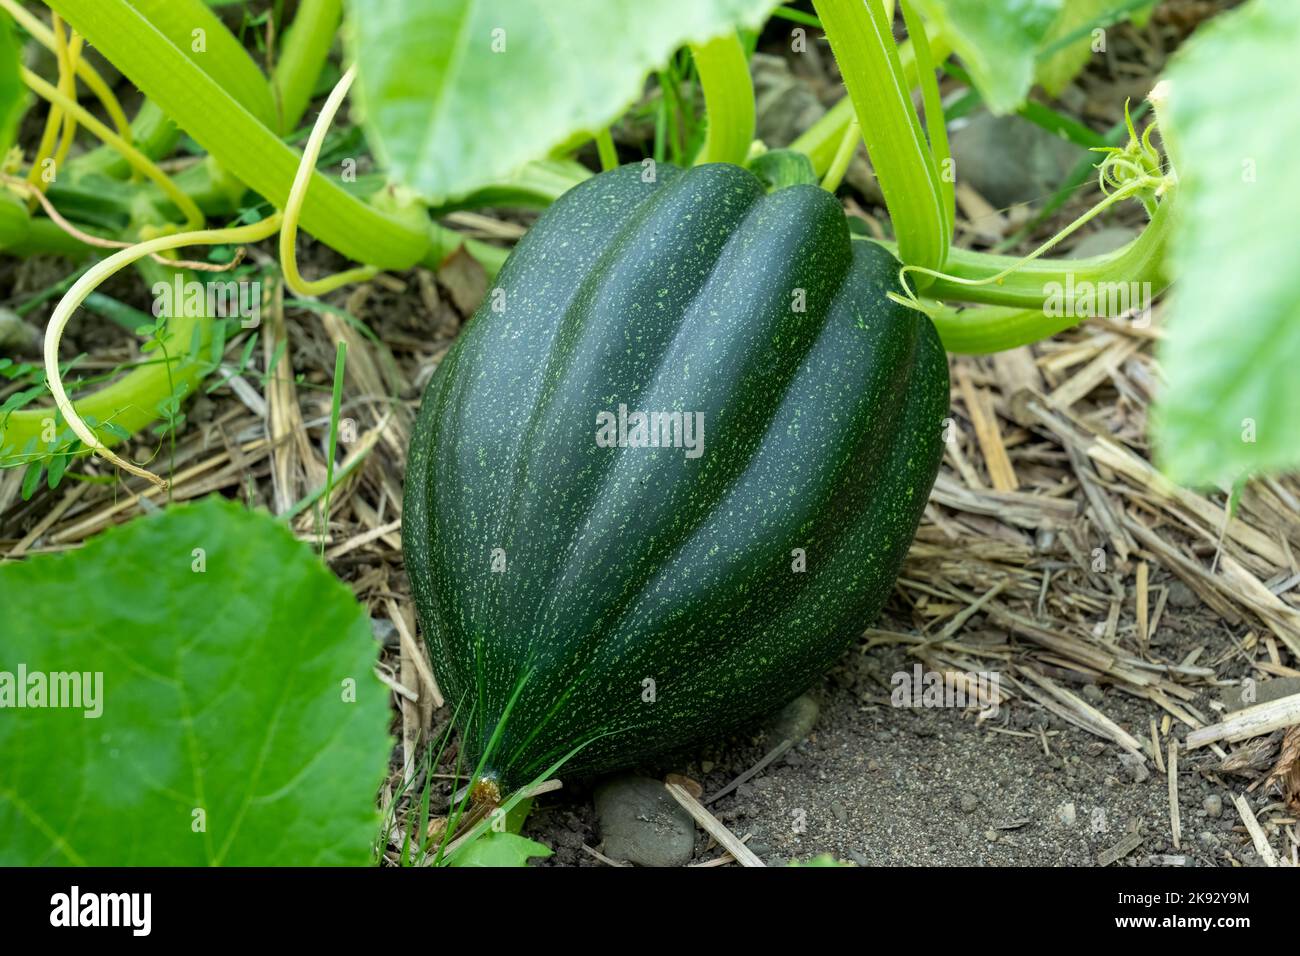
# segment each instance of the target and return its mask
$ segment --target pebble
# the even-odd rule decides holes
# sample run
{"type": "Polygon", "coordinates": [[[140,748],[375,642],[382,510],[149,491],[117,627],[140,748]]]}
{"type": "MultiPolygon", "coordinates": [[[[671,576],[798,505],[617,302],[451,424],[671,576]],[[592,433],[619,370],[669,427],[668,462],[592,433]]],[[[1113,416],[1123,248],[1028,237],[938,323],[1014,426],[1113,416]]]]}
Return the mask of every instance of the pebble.
{"type": "Polygon", "coordinates": [[[1074,802],[1068,802],[1057,808],[1057,817],[1060,822],[1067,826],[1073,826],[1077,818],[1077,811],[1074,802]]]}
{"type": "Polygon", "coordinates": [[[1221,815],[1223,808],[1222,798],[1217,794],[1211,794],[1204,799],[1203,803],[1203,807],[1207,815],[1213,818],[1217,818],[1221,815]]]}
{"type": "Polygon", "coordinates": [[[1125,768],[1134,783],[1144,783],[1150,776],[1150,771],[1144,761],[1128,754],[1123,754],[1120,758],[1122,764],[1125,768]]]}
{"type": "Polygon", "coordinates": [[[1195,608],[1201,601],[1194,591],[1186,584],[1180,580],[1176,580],[1169,585],[1169,592],[1168,603],[1175,608],[1184,609],[1195,608]]]}
{"type": "Polygon", "coordinates": [[[974,794],[968,793],[962,793],[959,799],[959,808],[964,813],[972,813],[979,807],[979,800],[974,794]]]}
{"type": "Polygon", "coordinates": [[[609,779],[595,790],[595,809],[605,855],[644,866],[663,867],[682,867],[692,858],[695,842],[695,824],[689,813],[669,795],[660,781],[628,774],[609,779]]]}
{"type": "Polygon", "coordinates": [[[842,824],[846,824],[848,819],[847,811],[841,803],[837,802],[831,802],[830,809],[832,814],[838,823],[842,824]]]}
{"type": "Polygon", "coordinates": [[[767,731],[774,741],[788,740],[801,741],[812,731],[819,713],[819,706],[811,696],[805,694],[796,698],[770,718],[766,726],[767,731]]]}
{"type": "Polygon", "coordinates": [[[1088,683],[1083,686],[1082,694],[1085,699],[1091,703],[1098,704],[1103,703],[1105,699],[1105,695],[1099,686],[1092,683],[1088,683]]]}

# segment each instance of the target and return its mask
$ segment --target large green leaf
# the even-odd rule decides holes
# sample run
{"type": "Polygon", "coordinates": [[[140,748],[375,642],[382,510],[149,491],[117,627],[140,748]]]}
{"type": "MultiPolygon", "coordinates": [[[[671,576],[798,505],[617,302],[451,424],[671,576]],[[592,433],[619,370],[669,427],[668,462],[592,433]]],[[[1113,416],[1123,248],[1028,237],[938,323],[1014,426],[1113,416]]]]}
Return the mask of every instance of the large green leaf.
{"type": "Polygon", "coordinates": [[[101,693],[78,708],[30,707],[0,710],[0,865],[163,865],[366,864],[380,822],[373,800],[389,754],[386,693],[372,672],[377,650],[364,613],[348,592],[280,522],[215,498],[137,520],[97,537],[80,551],[0,566],[0,699],[19,673],[34,674],[102,674],[101,693]]]}
{"type": "Polygon", "coordinates": [[[1033,83],[1035,60],[1062,7],[1063,0],[911,0],[925,16],[936,24],[965,64],[989,109],[998,115],[1012,112],[1020,106],[1033,83]]]}
{"type": "Polygon", "coordinates": [[[1181,213],[1171,252],[1175,277],[1166,339],[1160,354],[1167,384],[1157,408],[1156,433],[1161,463],[1173,479],[1190,484],[1228,482],[1248,473],[1285,470],[1300,465],[1300,275],[1296,267],[1300,210],[1300,113],[1287,101],[1300,86],[1300,5],[1293,0],[1256,0],[1206,26],[1179,54],[1168,73],[1171,82],[1167,120],[1179,165],[1181,213]]]}
{"type": "Polygon", "coordinates": [[[608,125],[639,94],[645,73],[663,64],[679,45],[714,38],[739,24],[756,27],[776,0],[613,0],[386,0],[382,3],[349,0],[354,56],[359,65],[358,94],[372,147],[397,180],[438,203],[506,177],[580,131],[593,131],[608,125]]]}

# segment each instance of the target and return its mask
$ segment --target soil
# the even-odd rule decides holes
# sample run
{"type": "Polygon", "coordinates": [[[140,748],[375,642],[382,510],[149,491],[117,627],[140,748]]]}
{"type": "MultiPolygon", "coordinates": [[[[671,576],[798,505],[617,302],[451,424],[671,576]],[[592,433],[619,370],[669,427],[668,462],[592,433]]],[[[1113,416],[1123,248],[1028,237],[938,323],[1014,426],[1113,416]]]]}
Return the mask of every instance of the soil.
{"type": "MultiPolygon", "coordinates": [[[[1168,775],[1149,763],[1139,767],[1116,746],[1064,721],[1030,701],[1004,704],[996,717],[980,722],[974,710],[892,707],[889,697],[892,674],[911,671],[916,661],[899,648],[852,649],[811,694],[821,707],[813,733],[766,769],[709,808],[770,866],[830,853],[838,860],[862,865],[955,866],[1013,865],[1096,866],[1131,832],[1142,841],[1113,866],[1228,866],[1261,864],[1230,797],[1241,785],[1225,786],[1216,772],[1219,758],[1206,749],[1180,755],[1178,786],[1181,839],[1176,847],[1172,836],[1168,775]],[[1204,804],[1215,795],[1222,809],[1213,817],[1204,804]]],[[[524,832],[556,850],[545,865],[606,865],[581,848],[601,846],[587,781],[540,799],[524,832]]],[[[706,799],[760,761],[776,743],[757,721],[754,733],[703,748],[692,758],[641,769],[649,775],[681,772],[701,783],[706,799]]],[[[1230,645],[1221,623],[1205,608],[1170,612],[1171,641],[1191,647],[1208,641],[1213,652],[1230,645]]],[[[1109,687],[1096,706],[1136,737],[1147,736],[1151,718],[1162,719],[1158,707],[1109,687]]],[[[724,852],[701,833],[697,839],[694,864],[718,857],[724,852]]],[[[1246,795],[1256,813],[1277,795],[1246,795]]],[[[1203,696],[1194,703],[1211,711],[1214,698],[1203,696]]]]}

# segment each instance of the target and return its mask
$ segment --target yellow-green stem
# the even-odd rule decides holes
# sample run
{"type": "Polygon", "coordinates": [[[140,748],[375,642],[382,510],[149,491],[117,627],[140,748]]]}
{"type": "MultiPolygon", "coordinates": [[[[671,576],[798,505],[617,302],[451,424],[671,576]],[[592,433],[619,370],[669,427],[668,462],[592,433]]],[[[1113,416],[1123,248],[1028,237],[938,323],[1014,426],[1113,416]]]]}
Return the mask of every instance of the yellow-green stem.
{"type": "Polygon", "coordinates": [[[331,123],[356,76],[356,65],[347,70],[331,92],[318,117],[307,142],[285,205],[279,247],[282,269],[286,283],[299,296],[314,296],[323,294],[350,283],[367,280],[377,274],[379,270],[370,266],[355,268],[318,280],[308,281],[303,279],[296,265],[296,237],[298,221],[325,137],[331,123]]]}

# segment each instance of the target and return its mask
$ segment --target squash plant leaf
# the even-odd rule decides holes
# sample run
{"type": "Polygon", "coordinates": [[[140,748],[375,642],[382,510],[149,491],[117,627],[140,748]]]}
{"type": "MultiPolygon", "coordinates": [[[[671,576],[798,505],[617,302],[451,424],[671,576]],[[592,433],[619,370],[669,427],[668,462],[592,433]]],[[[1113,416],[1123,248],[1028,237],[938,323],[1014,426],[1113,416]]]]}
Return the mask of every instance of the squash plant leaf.
{"type": "Polygon", "coordinates": [[[1062,9],[1064,0],[1017,0],[1013,2],[990,2],[986,0],[911,0],[923,15],[940,29],[964,63],[989,109],[998,115],[1012,112],[1022,104],[1033,82],[1036,57],[1062,9]]]}
{"type": "Polygon", "coordinates": [[[349,593],[281,523],[215,497],[134,521],[94,538],[82,550],[0,565],[0,704],[0,865],[173,865],[366,864],[380,823],[373,800],[389,754],[387,693],[372,673],[377,651],[365,614],[349,593]]]}
{"type": "Polygon", "coordinates": [[[1230,484],[1243,474],[1300,467],[1300,370],[1300,271],[1296,270],[1294,236],[1300,213],[1300,112],[1276,108],[1279,91],[1300,89],[1300,5],[1291,0],[1256,0],[1209,23],[1171,62],[1167,122],[1178,165],[1180,214],[1172,246],[1172,274],[1179,277],[1171,291],[1166,335],[1159,355],[1167,383],[1155,410],[1157,450],[1163,468],[1174,480],[1191,485],[1230,484]]]}
{"type": "Polygon", "coordinates": [[[507,0],[386,0],[382,3],[349,0],[354,55],[359,67],[357,98],[373,150],[397,181],[436,203],[505,178],[580,132],[594,132],[610,124],[640,93],[645,74],[666,62],[673,50],[688,42],[708,40],[740,25],[757,27],[777,0],[661,0],[649,5],[637,0],[507,0]]]}

